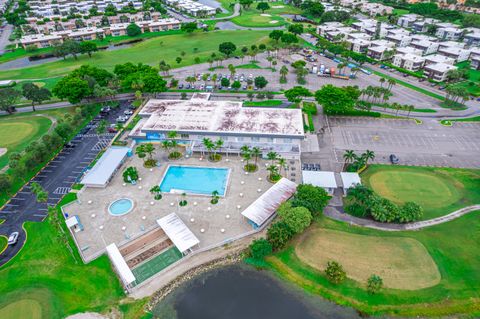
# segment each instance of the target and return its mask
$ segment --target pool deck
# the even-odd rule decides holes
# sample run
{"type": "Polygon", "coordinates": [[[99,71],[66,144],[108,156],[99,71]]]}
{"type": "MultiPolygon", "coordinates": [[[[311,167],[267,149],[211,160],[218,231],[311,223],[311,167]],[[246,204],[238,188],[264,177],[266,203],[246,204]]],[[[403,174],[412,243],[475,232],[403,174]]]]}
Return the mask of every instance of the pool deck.
{"type": "MultiPolygon", "coordinates": [[[[143,167],[143,161],[136,156],[128,158],[110,182],[106,188],[84,188],[78,192],[78,201],[63,207],[64,211],[70,215],[78,215],[84,228],[81,232],[73,233],[84,261],[89,262],[105,252],[105,247],[113,242],[119,246],[143,234],[147,231],[157,226],[156,220],[173,212],[178,215],[197,237],[200,241],[199,248],[214,246],[252,230],[250,226],[240,213],[264,192],[273,185],[266,180],[268,173],[265,166],[269,161],[259,160],[259,168],[257,172],[246,175],[242,168],[244,164],[239,157],[230,156],[227,161],[225,156],[220,162],[212,163],[205,160],[200,160],[197,154],[193,157],[169,162],[163,152],[157,151],[156,157],[162,165],[151,170],[143,167]],[[148,190],[152,187],[159,184],[169,164],[176,165],[183,165],[230,168],[230,174],[225,197],[219,199],[219,203],[215,205],[210,204],[211,196],[197,195],[187,195],[188,206],[181,207],[177,204],[183,197],[178,194],[163,193],[163,198],[156,202],[148,190]],[[129,198],[133,200],[134,206],[131,212],[122,216],[113,216],[108,213],[108,207],[111,203],[120,198],[129,198]],[[135,185],[129,185],[123,186],[122,171],[129,166],[137,167],[141,180],[135,185]],[[220,229],[226,229],[223,234],[220,229]],[[231,215],[227,220],[226,215],[231,215]],[[204,229],[204,234],[199,230],[204,229]]],[[[295,167],[299,173],[299,164],[296,160],[295,167]]]]}

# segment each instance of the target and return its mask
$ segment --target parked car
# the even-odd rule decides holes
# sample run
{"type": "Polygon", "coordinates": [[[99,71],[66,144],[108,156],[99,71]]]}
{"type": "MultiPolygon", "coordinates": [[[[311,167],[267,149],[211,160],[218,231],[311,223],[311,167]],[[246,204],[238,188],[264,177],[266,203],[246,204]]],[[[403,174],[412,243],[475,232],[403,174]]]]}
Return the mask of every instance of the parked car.
{"type": "Polygon", "coordinates": [[[101,113],[109,113],[111,110],[111,108],[107,106],[108,107],[104,107],[101,109],[101,113]]]}
{"type": "Polygon", "coordinates": [[[117,124],[112,124],[108,127],[107,131],[110,133],[115,133],[117,132],[116,125],[117,124]]]}
{"type": "Polygon", "coordinates": [[[116,122],[121,123],[125,123],[128,119],[128,117],[126,116],[119,116],[116,120],[116,122]]]}
{"type": "Polygon", "coordinates": [[[12,233],[11,233],[8,239],[8,245],[12,245],[16,244],[18,239],[19,234],[18,232],[14,232],[12,233]]]}
{"type": "Polygon", "coordinates": [[[74,148],[75,146],[75,144],[71,142],[69,142],[65,144],[64,147],[67,148],[74,148]]]}
{"type": "Polygon", "coordinates": [[[128,116],[133,114],[133,111],[131,110],[125,110],[124,113],[124,115],[128,116]]]}
{"type": "Polygon", "coordinates": [[[189,85],[188,83],[186,86],[186,89],[190,89],[191,87],[190,83],[189,85]]]}
{"type": "Polygon", "coordinates": [[[178,88],[181,89],[183,89],[184,85],[183,84],[179,84],[178,88]]]}
{"type": "Polygon", "coordinates": [[[393,164],[397,164],[399,163],[399,159],[395,154],[391,154],[389,157],[391,163],[393,164]]]}

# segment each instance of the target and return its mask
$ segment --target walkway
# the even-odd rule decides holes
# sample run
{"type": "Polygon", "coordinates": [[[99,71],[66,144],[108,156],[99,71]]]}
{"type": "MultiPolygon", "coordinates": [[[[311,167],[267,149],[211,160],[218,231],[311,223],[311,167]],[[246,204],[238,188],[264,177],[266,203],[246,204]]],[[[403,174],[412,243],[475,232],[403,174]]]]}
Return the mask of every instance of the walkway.
{"type": "Polygon", "coordinates": [[[353,225],[386,231],[395,231],[418,230],[440,224],[451,221],[469,213],[480,210],[480,204],[466,207],[453,212],[447,215],[428,220],[405,224],[386,223],[376,222],[371,220],[355,217],[345,213],[340,212],[339,209],[344,210],[340,207],[328,206],[325,211],[325,215],[333,219],[349,223],[353,225]]]}

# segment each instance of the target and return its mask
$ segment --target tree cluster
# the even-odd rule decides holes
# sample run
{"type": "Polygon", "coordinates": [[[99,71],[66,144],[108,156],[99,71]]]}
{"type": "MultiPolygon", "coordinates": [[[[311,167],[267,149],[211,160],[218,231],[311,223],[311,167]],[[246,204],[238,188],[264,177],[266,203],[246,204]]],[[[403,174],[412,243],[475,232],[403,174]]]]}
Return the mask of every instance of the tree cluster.
{"type": "Polygon", "coordinates": [[[317,102],[323,106],[323,110],[325,114],[332,115],[336,115],[347,114],[353,110],[361,93],[357,86],[337,87],[329,84],[324,86],[319,90],[315,92],[315,98],[317,102]]]}
{"type": "Polygon", "coordinates": [[[140,63],[136,65],[130,62],[115,66],[114,73],[117,77],[120,83],[121,88],[125,90],[130,90],[132,89],[137,90],[143,93],[150,93],[163,92],[167,90],[166,86],[167,82],[158,74],[159,70],[148,65],[140,63]]]}
{"type": "Polygon", "coordinates": [[[417,221],[423,216],[423,209],[417,203],[411,202],[407,202],[403,205],[399,206],[387,199],[380,196],[365,186],[361,185],[357,185],[353,188],[349,189],[348,194],[345,200],[345,211],[353,216],[362,217],[370,217],[379,222],[394,223],[405,223],[417,221]]]}

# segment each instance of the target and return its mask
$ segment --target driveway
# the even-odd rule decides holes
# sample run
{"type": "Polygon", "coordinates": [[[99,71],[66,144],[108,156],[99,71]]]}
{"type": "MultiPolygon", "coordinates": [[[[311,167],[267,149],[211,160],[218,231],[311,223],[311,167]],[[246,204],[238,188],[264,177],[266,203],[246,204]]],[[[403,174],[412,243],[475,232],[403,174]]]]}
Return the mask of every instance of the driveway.
{"type": "MultiPolygon", "coordinates": [[[[26,221],[41,222],[47,217],[49,207],[54,207],[70,190],[73,184],[79,181],[88,166],[96,157],[110,142],[115,134],[109,133],[99,135],[96,132],[96,126],[100,119],[96,118],[90,122],[84,134],[77,134],[72,143],[76,146],[72,148],[65,148],[52,160],[5,205],[0,210],[0,219],[5,219],[4,223],[0,225],[0,235],[8,236],[12,231],[18,231],[21,235],[17,244],[13,246],[9,246],[0,256],[0,266],[4,264],[14,257],[23,246],[26,236],[22,226],[26,221]],[[38,182],[48,193],[48,199],[46,203],[38,203],[35,196],[31,191],[31,182],[38,182]]],[[[131,104],[127,101],[122,101],[119,109],[110,113],[105,119],[110,123],[115,123],[115,119],[131,104]]]]}

